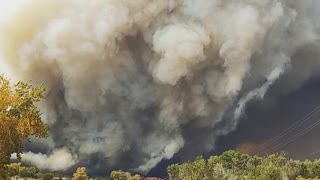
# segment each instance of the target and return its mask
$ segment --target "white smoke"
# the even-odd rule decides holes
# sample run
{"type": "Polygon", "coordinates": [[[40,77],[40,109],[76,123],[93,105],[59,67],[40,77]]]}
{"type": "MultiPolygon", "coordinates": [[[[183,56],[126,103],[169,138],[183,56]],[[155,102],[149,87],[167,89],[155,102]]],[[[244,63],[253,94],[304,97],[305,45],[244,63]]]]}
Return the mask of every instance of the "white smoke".
{"type": "MultiPolygon", "coordinates": [[[[44,120],[51,126],[51,134],[46,146],[49,152],[62,147],[73,155],[63,155],[71,163],[66,163],[66,169],[76,162],[86,163],[98,156],[101,161],[93,164],[106,163],[107,167],[137,168],[146,172],[164,159],[169,159],[179,152],[193,155],[212,150],[218,134],[225,134],[234,129],[246,103],[255,98],[262,98],[266,92],[281,75],[289,81],[294,73],[299,78],[285,87],[296,87],[303,81],[319,71],[318,55],[305,62],[296,55],[306,50],[318,48],[319,24],[316,18],[320,3],[315,0],[307,0],[302,2],[298,0],[115,0],[31,0],[1,23],[0,46],[1,53],[5,60],[0,60],[0,65],[6,62],[10,67],[10,74],[15,74],[15,79],[31,80],[36,84],[44,83],[48,91],[46,99],[39,104],[44,120]],[[130,159],[130,162],[122,162],[122,158],[130,159]]],[[[38,164],[35,159],[46,155],[30,155],[24,157],[36,165],[54,169],[60,164],[59,159],[49,157],[44,161],[51,165],[38,164]]]]}
{"type": "Polygon", "coordinates": [[[204,54],[204,49],[210,42],[210,38],[207,32],[203,29],[195,25],[191,26],[179,25],[171,25],[167,26],[162,30],[156,32],[153,39],[154,48],[155,52],[163,56],[159,61],[153,71],[153,76],[157,79],[164,83],[167,83],[171,85],[175,85],[181,78],[186,76],[190,73],[191,69],[206,58],[204,54]]]}
{"type": "MultiPolygon", "coordinates": [[[[67,149],[63,148],[61,149],[57,149],[52,152],[52,154],[48,155],[40,153],[27,152],[22,154],[21,157],[23,160],[23,162],[34,165],[40,169],[44,170],[63,171],[64,171],[69,168],[76,164],[77,157],[76,157],[70,153],[67,149]]],[[[12,159],[16,159],[16,155],[12,155],[12,159]]]]}
{"type": "MultiPolygon", "coordinates": [[[[234,118],[232,119],[238,120],[242,114],[245,109],[246,104],[251,100],[256,99],[262,99],[265,95],[267,91],[274,82],[279,79],[279,77],[283,74],[286,69],[287,62],[291,60],[286,57],[283,57],[284,60],[282,65],[280,65],[273,70],[267,77],[267,80],[262,86],[252,90],[247,93],[244,97],[240,99],[238,103],[238,107],[234,110],[234,118]]],[[[236,123],[233,125],[236,126],[236,123]]]]}

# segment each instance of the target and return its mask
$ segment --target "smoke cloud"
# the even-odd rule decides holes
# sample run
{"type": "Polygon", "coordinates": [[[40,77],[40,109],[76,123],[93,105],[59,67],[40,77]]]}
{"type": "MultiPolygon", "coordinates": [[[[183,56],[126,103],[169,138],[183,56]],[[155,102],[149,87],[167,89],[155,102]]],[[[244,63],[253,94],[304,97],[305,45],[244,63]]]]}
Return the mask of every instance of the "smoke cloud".
{"type": "MultiPolygon", "coordinates": [[[[70,154],[70,153],[67,149],[61,148],[63,149],[57,149],[52,152],[49,156],[45,154],[39,153],[27,152],[23,154],[22,154],[21,158],[23,159],[24,163],[26,163],[34,165],[39,168],[43,170],[62,171],[64,171],[69,168],[76,164],[78,162],[74,161],[78,158],[70,154]]],[[[16,159],[16,155],[12,157],[12,159],[16,159]]]]}
{"type": "Polygon", "coordinates": [[[3,57],[0,64],[8,64],[13,79],[22,80],[31,80],[36,84],[44,83],[48,90],[46,98],[39,104],[44,120],[52,127],[48,141],[34,142],[33,146],[43,146],[48,155],[27,153],[22,157],[28,162],[53,170],[67,169],[77,163],[88,165],[93,169],[119,168],[134,169],[147,172],[162,160],[171,158],[176,155],[187,158],[214,150],[216,138],[235,129],[246,103],[253,99],[262,98],[268,89],[280,78],[287,79],[283,86],[283,93],[297,87],[306,79],[319,71],[318,55],[305,61],[310,54],[297,58],[297,52],[317,51],[319,47],[319,23],[317,19],[320,6],[320,2],[315,0],[161,0],[32,0],[16,10],[1,23],[0,50],[3,57]]]}

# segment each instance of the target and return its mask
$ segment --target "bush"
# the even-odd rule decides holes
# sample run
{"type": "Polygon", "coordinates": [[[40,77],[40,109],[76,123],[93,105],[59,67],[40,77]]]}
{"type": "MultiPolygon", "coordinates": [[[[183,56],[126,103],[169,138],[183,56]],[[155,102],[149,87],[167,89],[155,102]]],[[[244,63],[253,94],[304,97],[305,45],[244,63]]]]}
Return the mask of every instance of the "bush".
{"type": "Polygon", "coordinates": [[[219,156],[211,156],[207,161],[201,157],[196,158],[194,161],[180,164],[173,164],[168,167],[167,171],[171,179],[176,180],[232,180],[236,179],[243,180],[293,180],[299,179],[300,180],[307,179],[314,180],[320,177],[320,160],[315,160],[313,161],[307,160],[303,162],[299,161],[287,160],[287,158],[281,155],[270,155],[265,157],[251,156],[232,150],[226,152],[219,156]]]}

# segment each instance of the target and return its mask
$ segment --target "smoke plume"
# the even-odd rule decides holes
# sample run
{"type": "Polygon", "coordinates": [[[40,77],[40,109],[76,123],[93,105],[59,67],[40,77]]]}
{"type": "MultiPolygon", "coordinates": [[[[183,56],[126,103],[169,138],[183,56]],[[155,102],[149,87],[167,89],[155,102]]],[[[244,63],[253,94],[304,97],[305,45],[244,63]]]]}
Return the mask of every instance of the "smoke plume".
{"type": "MultiPolygon", "coordinates": [[[[21,158],[23,159],[24,163],[26,163],[34,165],[39,168],[43,170],[62,171],[64,171],[69,168],[73,166],[76,162],[77,157],[73,157],[67,149],[55,149],[49,156],[45,154],[39,153],[27,152],[23,154],[21,158]]],[[[12,159],[16,159],[16,155],[13,155],[12,159]]]]}
{"type": "Polygon", "coordinates": [[[25,3],[1,23],[0,48],[3,59],[0,64],[6,64],[13,79],[22,80],[31,80],[35,84],[44,84],[47,88],[46,98],[39,105],[44,121],[50,125],[51,130],[49,139],[45,141],[34,140],[33,147],[45,147],[45,153],[50,155],[26,153],[24,158],[33,164],[55,170],[59,167],[68,168],[77,163],[87,165],[94,169],[118,168],[133,169],[147,172],[162,160],[171,158],[176,155],[187,158],[214,150],[216,138],[235,129],[246,103],[253,99],[262,98],[267,90],[280,78],[287,79],[285,84],[281,85],[284,93],[299,86],[303,81],[319,71],[318,57],[304,59],[311,54],[296,57],[297,52],[319,51],[319,22],[320,2],[315,0],[129,0],[33,0],[25,3]]]}

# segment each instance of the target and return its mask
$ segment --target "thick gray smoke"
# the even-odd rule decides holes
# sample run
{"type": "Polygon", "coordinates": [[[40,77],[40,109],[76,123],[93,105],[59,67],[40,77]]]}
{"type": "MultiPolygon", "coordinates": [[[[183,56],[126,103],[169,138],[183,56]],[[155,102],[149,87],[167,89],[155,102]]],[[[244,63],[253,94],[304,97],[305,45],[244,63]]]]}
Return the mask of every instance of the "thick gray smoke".
{"type": "Polygon", "coordinates": [[[32,0],[25,4],[1,24],[0,45],[3,58],[1,64],[7,64],[14,79],[31,80],[36,84],[44,83],[47,88],[47,97],[39,106],[43,114],[43,119],[51,126],[51,135],[47,141],[35,141],[33,145],[47,149],[49,165],[43,166],[32,159],[47,156],[28,153],[23,156],[30,162],[48,169],[56,169],[60,164],[51,161],[65,162],[59,158],[49,158],[58,154],[68,159],[67,169],[75,164],[94,164],[94,169],[104,163],[109,167],[131,168],[146,172],[164,159],[169,159],[176,155],[186,158],[213,150],[218,136],[233,131],[247,102],[256,98],[262,98],[267,90],[281,77],[287,79],[283,92],[298,86],[305,80],[320,70],[318,56],[305,61],[304,57],[292,58],[297,52],[308,49],[319,50],[319,18],[320,2],[315,0],[130,0],[32,0]],[[99,161],[91,162],[95,157],[99,157],[99,161]]]}

